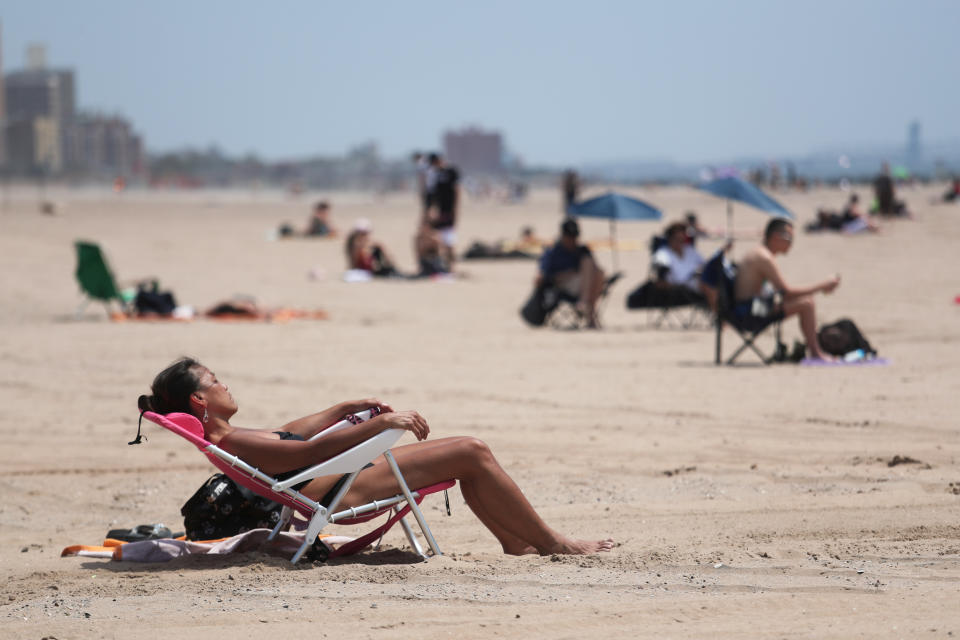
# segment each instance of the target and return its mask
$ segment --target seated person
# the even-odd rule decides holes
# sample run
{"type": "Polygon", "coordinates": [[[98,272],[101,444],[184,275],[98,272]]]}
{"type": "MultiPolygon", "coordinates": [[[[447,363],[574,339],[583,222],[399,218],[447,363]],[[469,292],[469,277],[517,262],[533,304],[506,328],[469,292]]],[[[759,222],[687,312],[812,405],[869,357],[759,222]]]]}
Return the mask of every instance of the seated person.
{"type": "Polygon", "coordinates": [[[943,195],[942,200],[945,202],[954,202],[960,200],[960,178],[953,178],[951,185],[943,195]]]}
{"type": "Polygon", "coordinates": [[[474,242],[464,254],[464,259],[535,259],[543,252],[544,242],[535,235],[532,227],[523,227],[518,239],[514,241],[504,240],[499,240],[493,243],[478,241],[474,242]]]}
{"type": "Polygon", "coordinates": [[[867,230],[873,232],[879,231],[879,225],[869,219],[869,216],[864,214],[859,207],[859,196],[854,192],[850,197],[847,204],[843,209],[841,221],[841,230],[847,233],[855,233],[863,230],[867,230]]]}
{"type": "Polygon", "coordinates": [[[706,300],[700,291],[699,276],[704,260],[690,243],[687,223],[676,222],[668,226],[663,236],[665,240],[654,253],[652,259],[652,278],[629,295],[627,302],[628,308],[663,307],[681,306],[693,304],[706,304],[706,300]]]}
{"type": "Polygon", "coordinates": [[[820,209],[817,213],[817,220],[806,227],[807,232],[827,230],[840,231],[847,233],[855,233],[865,230],[876,232],[880,227],[859,209],[859,196],[854,192],[841,212],[838,213],[832,210],[820,209]]]}
{"type": "Polygon", "coordinates": [[[443,246],[438,235],[429,222],[423,220],[414,239],[414,247],[418,265],[418,276],[426,277],[451,273],[449,267],[443,257],[443,246]]]}
{"type": "Polygon", "coordinates": [[[589,248],[585,245],[578,243],[579,233],[579,226],[574,218],[568,218],[561,224],[561,235],[556,244],[546,250],[541,257],[536,282],[537,287],[548,280],[570,295],[578,298],[578,309],[586,316],[588,328],[599,328],[599,322],[596,311],[596,305],[603,287],[605,276],[597,264],[589,248]]]}
{"type": "Polygon", "coordinates": [[[325,201],[318,201],[315,206],[312,214],[308,221],[307,226],[304,232],[305,236],[328,236],[332,237],[336,235],[336,231],[330,223],[329,218],[329,204],[325,201]]]}
{"type": "MultiPolygon", "coordinates": [[[[218,380],[215,374],[195,360],[183,357],[158,374],[152,383],[151,394],[138,397],[139,410],[159,413],[184,412],[201,420],[205,439],[268,474],[288,477],[347,450],[388,429],[396,428],[411,432],[419,442],[395,447],[390,450],[410,487],[424,487],[450,479],[457,480],[466,503],[501,544],[504,554],[589,554],[611,550],[613,540],[576,540],[563,535],[548,527],[484,442],[472,437],[447,437],[427,442],[431,427],[417,411],[395,411],[387,404],[373,398],[345,402],[272,429],[239,428],[230,423],[239,408],[227,385],[218,380]],[[381,415],[314,440],[309,440],[346,416],[373,407],[380,408],[381,415]]],[[[360,471],[339,505],[345,508],[362,505],[390,497],[398,492],[397,483],[389,464],[381,455],[360,471]]],[[[315,478],[295,487],[307,497],[328,505],[343,477],[335,475],[315,478]]]]}
{"type": "Polygon", "coordinates": [[[884,216],[889,216],[912,217],[904,202],[896,199],[895,192],[895,187],[888,163],[883,163],[881,173],[874,179],[875,205],[871,212],[884,216]]]}
{"type": "Polygon", "coordinates": [[[330,223],[329,218],[329,204],[325,201],[319,201],[315,205],[310,217],[304,230],[300,232],[289,223],[282,224],[278,229],[278,235],[282,238],[296,237],[301,235],[305,237],[332,237],[336,236],[336,231],[330,223]]]}
{"type": "Polygon", "coordinates": [[[836,276],[815,284],[803,287],[794,287],[786,283],[775,261],[776,255],[788,253],[793,239],[793,225],[789,220],[782,218],[772,218],[766,227],[763,243],[746,254],[740,262],[734,286],[734,304],[731,313],[748,328],[798,314],[801,329],[812,358],[824,360],[832,359],[820,349],[816,333],[816,313],[813,295],[818,292],[831,293],[839,285],[840,277],[836,276]],[[782,296],[782,303],[775,300],[776,292],[782,296]],[[774,292],[768,292],[771,286],[774,292]]]}
{"type": "Polygon", "coordinates": [[[380,244],[371,242],[372,224],[366,219],[358,219],[355,224],[352,231],[347,237],[345,247],[348,269],[366,271],[375,276],[385,277],[398,275],[392,261],[384,248],[380,244]]]}

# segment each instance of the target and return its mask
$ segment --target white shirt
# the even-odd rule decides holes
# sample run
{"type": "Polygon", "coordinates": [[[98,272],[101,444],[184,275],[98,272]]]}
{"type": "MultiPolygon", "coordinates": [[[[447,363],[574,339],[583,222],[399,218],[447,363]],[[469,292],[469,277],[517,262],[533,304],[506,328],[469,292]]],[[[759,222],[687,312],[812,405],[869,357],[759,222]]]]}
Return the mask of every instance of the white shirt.
{"type": "Polygon", "coordinates": [[[683,285],[697,291],[697,273],[705,261],[692,245],[685,245],[682,254],[678,256],[669,246],[663,246],[653,254],[653,264],[655,268],[664,267],[668,268],[667,281],[672,284],[683,285]]]}

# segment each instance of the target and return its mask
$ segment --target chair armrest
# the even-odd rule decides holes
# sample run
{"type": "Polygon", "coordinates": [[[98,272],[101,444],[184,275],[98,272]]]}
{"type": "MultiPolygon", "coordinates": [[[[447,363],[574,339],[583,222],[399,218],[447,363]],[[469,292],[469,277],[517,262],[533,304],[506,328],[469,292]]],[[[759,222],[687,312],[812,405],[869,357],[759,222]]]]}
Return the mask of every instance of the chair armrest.
{"type": "Polygon", "coordinates": [[[404,433],[404,429],[388,429],[345,451],[294,476],[277,483],[272,486],[273,491],[280,491],[307,480],[323,476],[350,473],[360,470],[365,465],[391,448],[400,438],[404,433]]]}
{"type": "MultiPolygon", "coordinates": [[[[309,440],[314,440],[343,429],[353,426],[354,422],[345,419],[334,424],[311,437],[309,440]]],[[[353,416],[361,423],[366,421],[373,417],[373,411],[369,409],[357,413],[353,416]]]]}

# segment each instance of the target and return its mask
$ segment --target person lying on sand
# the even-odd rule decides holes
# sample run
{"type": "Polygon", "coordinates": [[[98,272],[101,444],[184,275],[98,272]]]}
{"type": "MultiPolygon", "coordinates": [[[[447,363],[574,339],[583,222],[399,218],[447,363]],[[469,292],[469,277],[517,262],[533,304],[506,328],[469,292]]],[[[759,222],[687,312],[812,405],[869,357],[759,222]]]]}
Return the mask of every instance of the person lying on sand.
{"type": "Polygon", "coordinates": [[[782,218],[773,218],[766,227],[763,243],[749,252],[740,262],[734,286],[735,300],[733,312],[739,316],[778,316],[782,318],[798,314],[801,329],[813,359],[826,360],[834,359],[821,350],[816,333],[816,313],[813,295],[818,292],[832,293],[841,282],[838,275],[819,283],[804,287],[794,287],[786,283],[775,261],[776,254],[786,254],[792,245],[793,235],[793,226],[790,221],[782,218]],[[782,303],[774,302],[773,295],[765,292],[766,282],[784,297],[782,303]]]}
{"type": "MultiPolygon", "coordinates": [[[[301,418],[274,430],[235,427],[229,422],[239,408],[226,384],[219,381],[214,373],[194,359],[181,358],[158,374],[152,383],[152,396],[141,395],[137,402],[140,410],[161,413],[182,412],[191,414],[200,419],[207,440],[269,474],[288,477],[354,446],[387,429],[400,428],[411,432],[419,442],[391,449],[396,461],[410,486],[426,486],[450,479],[458,479],[464,499],[473,512],[498,540],[506,554],[589,554],[611,550],[613,540],[584,541],[568,538],[551,529],[536,512],[513,480],[507,475],[485,443],[473,437],[452,437],[426,442],[431,427],[417,411],[395,411],[387,404],[373,398],[340,403],[318,413],[301,418]],[[380,415],[313,441],[308,439],[342,419],[344,415],[372,408],[380,408],[380,415]]],[[[345,507],[355,506],[396,495],[400,489],[385,459],[381,456],[359,473],[340,504],[345,507]]],[[[339,480],[338,476],[316,477],[297,489],[313,500],[321,500],[339,480]]]]}

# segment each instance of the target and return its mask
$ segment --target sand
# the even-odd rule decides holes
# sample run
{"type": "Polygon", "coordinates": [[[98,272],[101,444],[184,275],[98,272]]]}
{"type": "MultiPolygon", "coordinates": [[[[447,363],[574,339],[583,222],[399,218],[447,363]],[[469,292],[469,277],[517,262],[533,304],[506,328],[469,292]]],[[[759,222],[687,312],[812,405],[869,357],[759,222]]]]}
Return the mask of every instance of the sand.
{"type": "MultiPolygon", "coordinates": [[[[960,287],[956,248],[960,239],[960,207],[928,204],[940,186],[902,190],[918,219],[889,222],[878,236],[798,235],[792,252],[780,260],[788,280],[800,283],[843,274],[836,294],[816,298],[821,321],[852,317],[891,366],[835,369],[775,366],[714,367],[711,331],[651,330],[645,314],[625,310],[624,297],[646,275],[646,250],[619,253],[626,278],[612,291],[601,332],[530,330],[516,312],[531,289],[533,262],[462,263],[469,277],[453,282],[343,283],[340,240],[269,241],[268,232],[282,222],[304,223],[315,196],[330,199],[334,223],[345,229],[360,215],[370,219],[403,268],[412,269],[410,233],[417,213],[413,195],[310,194],[297,198],[269,191],[162,193],[49,188],[56,215],[39,214],[36,188],[20,185],[0,192],[0,580],[0,618],[3,638],[370,638],[529,637],[533,638],[738,637],[960,637],[960,404],[960,287]],[[264,553],[185,558],[157,566],[58,556],[67,544],[99,544],[108,529],[159,521],[180,529],[179,507],[213,471],[194,449],[153,425],[145,426],[148,443],[127,447],[136,430],[136,399],[159,369],[181,354],[196,355],[228,383],[241,408],[235,424],[273,427],[344,399],[374,396],[425,415],[436,437],[465,433],[484,439],[550,525],[570,535],[616,539],[612,553],[587,557],[507,557],[453,490],[451,518],[433,498],[425,508],[445,556],[418,563],[399,530],[389,532],[379,550],[325,564],[291,565],[264,553]],[[326,309],[331,319],[284,323],[112,323],[95,303],[78,319],[72,242],[83,237],[100,243],[121,281],[154,275],[184,303],[203,307],[236,293],[250,294],[266,305],[326,309]],[[895,455],[919,462],[888,466],[895,455]]],[[[461,250],[473,239],[513,237],[524,223],[551,237],[559,219],[559,193],[536,189],[524,205],[466,201],[459,231],[461,250]]],[[[694,208],[708,227],[724,226],[724,202],[686,188],[629,189],[675,218],[694,208]]],[[[838,207],[846,196],[836,189],[776,195],[805,222],[819,205],[838,207]]],[[[619,238],[641,246],[661,224],[621,223],[619,238]]],[[[764,214],[737,205],[734,225],[744,233],[762,228],[764,214]]],[[[586,238],[606,238],[605,221],[583,223],[586,238]]],[[[789,343],[800,334],[794,319],[784,326],[789,343]]]]}

